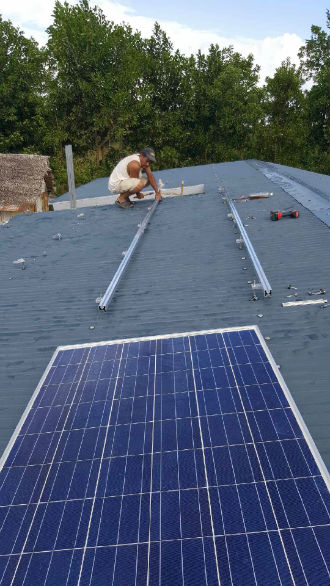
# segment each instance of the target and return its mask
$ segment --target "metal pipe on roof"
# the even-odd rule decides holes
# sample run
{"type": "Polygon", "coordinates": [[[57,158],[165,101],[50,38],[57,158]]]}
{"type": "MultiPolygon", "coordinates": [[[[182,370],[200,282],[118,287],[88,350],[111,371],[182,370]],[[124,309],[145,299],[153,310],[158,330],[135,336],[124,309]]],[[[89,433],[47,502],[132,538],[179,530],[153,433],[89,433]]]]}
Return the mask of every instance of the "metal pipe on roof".
{"type": "Polygon", "coordinates": [[[72,145],[70,144],[65,146],[66,163],[67,167],[68,185],[70,196],[70,205],[71,209],[76,209],[76,202],[75,181],[73,161],[72,145]]]}
{"type": "Polygon", "coordinates": [[[152,205],[149,211],[141,223],[138,230],[127,251],[124,258],[121,263],[116,272],[106,291],[99,304],[99,310],[106,311],[109,304],[113,296],[121,278],[135,250],[137,245],[141,238],[160,200],[155,200],[152,205]]]}
{"type": "Polygon", "coordinates": [[[257,274],[260,280],[260,284],[265,296],[270,296],[272,292],[271,286],[265,274],[251,242],[244,227],[237,211],[234,204],[226,194],[226,198],[229,205],[235,222],[246,247],[257,274]]]}

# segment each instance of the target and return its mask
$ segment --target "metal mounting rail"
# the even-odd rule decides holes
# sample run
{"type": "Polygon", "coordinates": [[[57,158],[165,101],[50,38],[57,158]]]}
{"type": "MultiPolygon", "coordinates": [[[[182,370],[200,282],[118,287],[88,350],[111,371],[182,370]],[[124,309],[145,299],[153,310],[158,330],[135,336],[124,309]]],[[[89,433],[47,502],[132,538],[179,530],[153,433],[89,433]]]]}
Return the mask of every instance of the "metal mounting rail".
{"type": "Polygon", "coordinates": [[[260,282],[258,283],[255,282],[251,285],[254,293],[254,297],[256,298],[256,289],[263,290],[265,296],[271,296],[272,292],[271,286],[265,274],[251,242],[244,227],[237,211],[233,202],[231,201],[226,192],[224,192],[225,194],[224,198],[227,202],[231,210],[230,216],[236,225],[241,237],[237,242],[240,246],[244,243],[248,252],[253,265],[260,282]]]}
{"type": "Polygon", "coordinates": [[[141,223],[137,232],[134,238],[131,243],[129,248],[125,254],[125,256],[117,270],[98,306],[100,310],[106,311],[109,304],[113,296],[121,278],[132,256],[134,251],[146,228],[160,200],[155,200],[152,205],[149,211],[141,223]]]}

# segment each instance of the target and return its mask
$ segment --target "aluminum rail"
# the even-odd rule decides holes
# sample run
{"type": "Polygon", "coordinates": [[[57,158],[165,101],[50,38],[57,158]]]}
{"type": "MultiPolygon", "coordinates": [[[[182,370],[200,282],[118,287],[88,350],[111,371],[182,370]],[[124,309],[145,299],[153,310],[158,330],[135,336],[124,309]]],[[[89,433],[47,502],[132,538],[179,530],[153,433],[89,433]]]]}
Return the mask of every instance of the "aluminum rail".
{"type": "Polygon", "coordinates": [[[109,304],[113,296],[121,278],[132,256],[134,251],[144,232],[153,214],[157,207],[159,200],[155,200],[152,205],[149,211],[141,223],[139,228],[126,253],[125,256],[117,270],[98,306],[99,310],[106,311],[109,304]]]}
{"type": "Polygon", "coordinates": [[[233,202],[226,195],[226,199],[232,213],[233,219],[236,224],[250,257],[260,281],[260,284],[256,284],[252,285],[252,289],[263,289],[264,293],[264,296],[270,296],[272,292],[271,286],[264,272],[260,262],[244,227],[233,202]]]}

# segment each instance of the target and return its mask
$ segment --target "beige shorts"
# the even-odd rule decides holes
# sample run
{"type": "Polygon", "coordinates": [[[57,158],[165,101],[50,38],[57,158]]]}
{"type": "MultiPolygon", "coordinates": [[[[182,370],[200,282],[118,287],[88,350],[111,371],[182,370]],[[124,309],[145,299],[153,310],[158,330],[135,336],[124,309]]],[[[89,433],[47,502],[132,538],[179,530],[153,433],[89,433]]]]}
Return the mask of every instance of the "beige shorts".
{"type": "Polygon", "coordinates": [[[130,192],[135,190],[139,183],[143,183],[142,184],[141,190],[147,183],[147,179],[145,178],[127,178],[129,179],[122,180],[119,184],[119,190],[118,188],[119,193],[123,193],[129,191],[131,191],[130,192]]]}

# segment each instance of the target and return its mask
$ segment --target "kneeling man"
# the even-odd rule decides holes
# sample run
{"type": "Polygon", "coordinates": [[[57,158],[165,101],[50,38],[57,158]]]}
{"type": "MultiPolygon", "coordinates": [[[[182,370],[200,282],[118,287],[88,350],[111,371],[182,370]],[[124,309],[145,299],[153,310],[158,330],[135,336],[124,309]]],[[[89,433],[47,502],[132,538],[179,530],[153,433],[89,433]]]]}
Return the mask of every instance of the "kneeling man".
{"type": "Polygon", "coordinates": [[[133,207],[133,203],[130,199],[130,195],[135,194],[137,199],[141,199],[145,196],[141,191],[144,187],[151,185],[155,192],[155,199],[161,200],[162,197],[150,168],[150,162],[156,162],[154,150],[150,148],[145,148],[138,154],[134,154],[126,157],[117,164],[110,176],[108,185],[110,191],[117,193],[119,192],[119,196],[115,203],[121,208],[126,209],[133,207]],[[142,169],[146,172],[147,178],[142,178],[142,169]]]}

